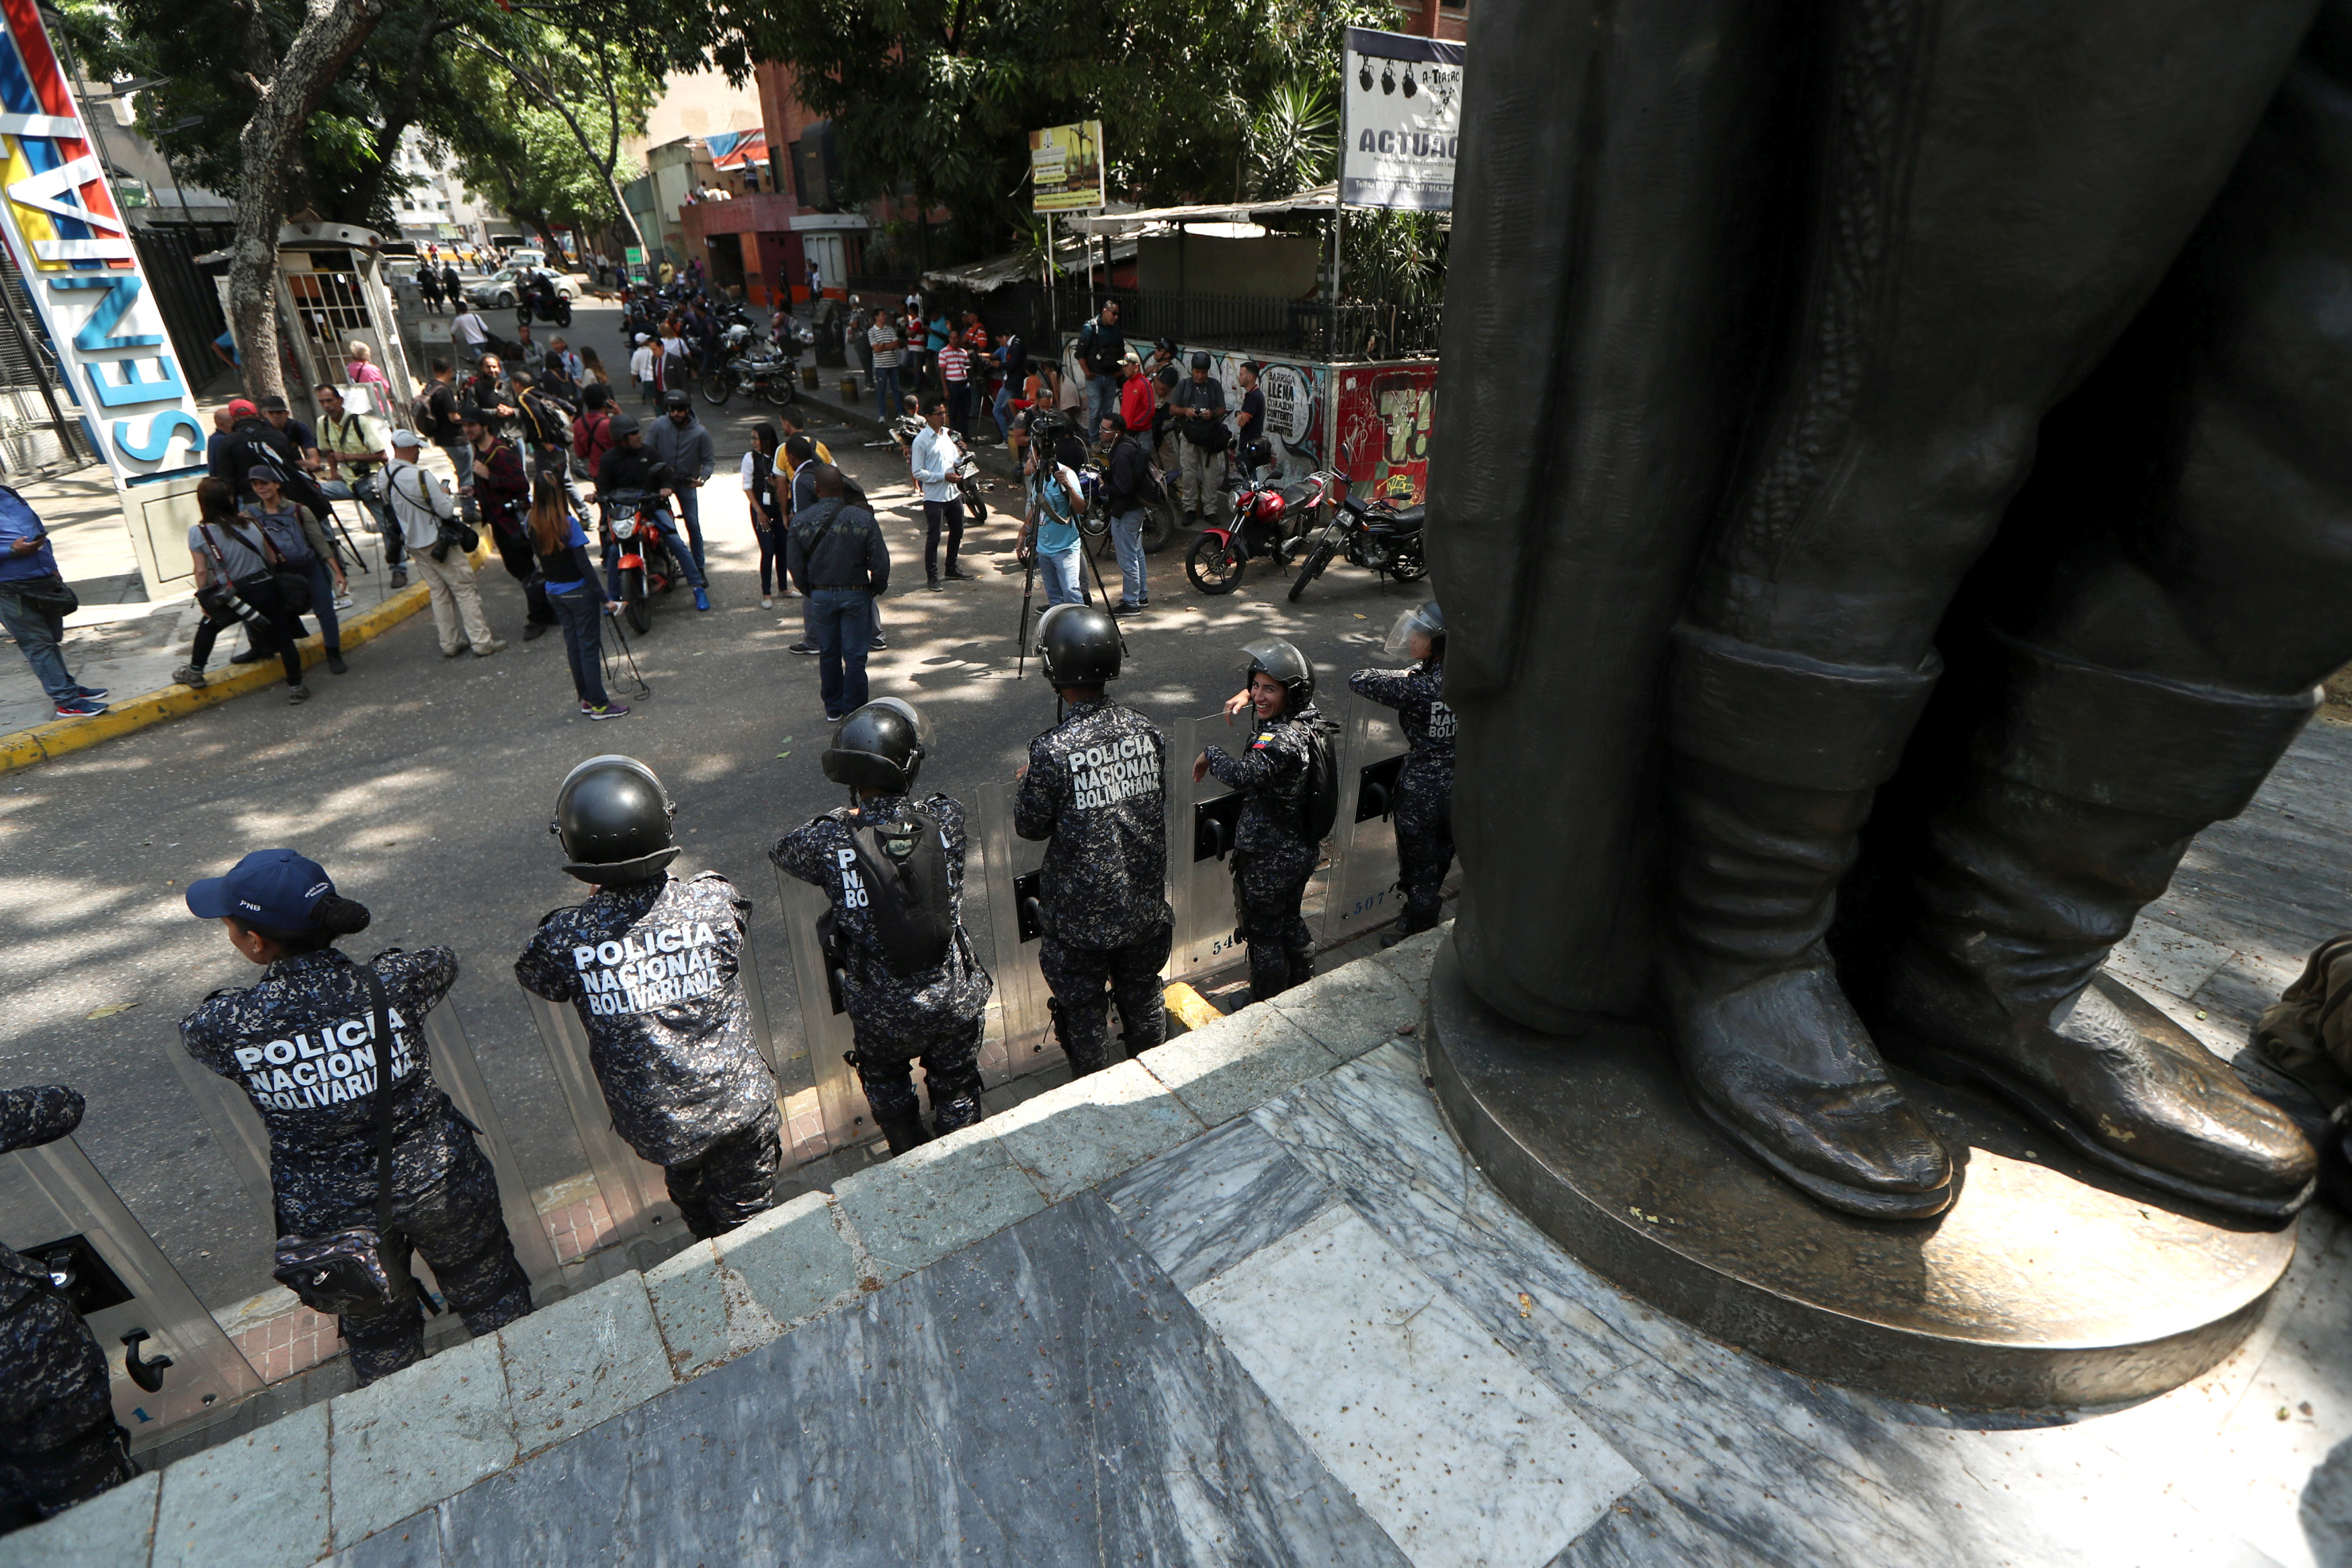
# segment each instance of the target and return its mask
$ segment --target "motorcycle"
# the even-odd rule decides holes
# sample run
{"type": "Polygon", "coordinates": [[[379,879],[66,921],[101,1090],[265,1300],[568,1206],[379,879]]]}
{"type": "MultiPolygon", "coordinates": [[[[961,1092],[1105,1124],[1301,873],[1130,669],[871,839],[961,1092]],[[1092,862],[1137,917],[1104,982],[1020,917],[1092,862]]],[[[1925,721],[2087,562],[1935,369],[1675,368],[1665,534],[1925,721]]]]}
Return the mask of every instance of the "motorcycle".
{"type": "Polygon", "coordinates": [[[573,323],[572,303],[551,284],[533,291],[518,303],[518,326],[530,324],[534,319],[568,329],[573,323]]]}
{"type": "Polygon", "coordinates": [[[719,364],[701,382],[701,396],[713,405],[723,405],[739,391],[752,391],[775,408],[789,405],[797,395],[793,365],[781,355],[763,346],[747,350],[719,364]]]}
{"type": "Polygon", "coordinates": [[[1287,567],[1291,549],[1299,543],[1335,484],[1344,486],[1335,474],[1322,471],[1286,485],[1269,470],[1260,478],[1244,481],[1233,496],[1228,520],[1206,526],[1188,554],[1185,570],[1195,587],[1205,594],[1221,595],[1238,590],[1248,560],[1261,556],[1287,567]]]}
{"type": "Polygon", "coordinates": [[[1419,505],[1398,508],[1379,500],[1369,506],[1354,499],[1340,481],[1335,514],[1316,538],[1288,593],[1289,601],[1298,601],[1306,589],[1340,554],[1352,564],[1405,583],[1426,577],[1422,534],[1426,507],[1419,505]]]}
{"type": "Polygon", "coordinates": [[[675,554],[673,525],[666,526],[661,492],[616,491],[610,496],[607,525],[618,547],[619,593],[629,625],[641,635],[651,629],[653,596],[667,592],[684,578],[675,554]]]}
{"type": "MultiPolygon", "coordinates": [[[[986,519],[987,508],[979,482],[977,458],[969,447],[965,447],[963,458],[950,474],[950,478],[957,486],[968,523],[977,524],[986,519]]],[[[893,422],[892,430],[898,443],[911,451],[914,443],[929,426],[927,420],[913,414],[904,414],[893,422]]]]}

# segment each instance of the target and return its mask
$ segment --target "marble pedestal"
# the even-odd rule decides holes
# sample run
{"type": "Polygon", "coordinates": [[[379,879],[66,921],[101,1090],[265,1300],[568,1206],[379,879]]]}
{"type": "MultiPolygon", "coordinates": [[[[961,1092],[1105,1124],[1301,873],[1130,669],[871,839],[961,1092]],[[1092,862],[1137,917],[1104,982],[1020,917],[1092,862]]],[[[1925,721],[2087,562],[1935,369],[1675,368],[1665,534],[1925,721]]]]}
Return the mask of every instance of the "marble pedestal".
{"type": "Polygon", "coordinates": [[[2214,1364],[2246,1338],[2294,1253],[2295,1226],[2236,1220],[2155,1194],[2084,1165],[1995,1102],[1907,1075],[1897,1076],[1961,1166],[1959,1198],[1934,1220],[1889,1222],[1852,1218],[1817,1206],[1719,1137],[1689,1103],[1664,1040],[1641,1027],[1599,1019],[1580,1037],[1546,1036],[1502,1018],[1467,989],[1449,942],[1439,951],[1429,986],[1428,1068],[1445,1119],[1482,1171],[1522,1213],[1580,1260],[1622,1288],[1721,1339],[1802,1375],[1923,1403],[2021,1410],[2143,1399],[2178,1386],[2214,1364]]]}

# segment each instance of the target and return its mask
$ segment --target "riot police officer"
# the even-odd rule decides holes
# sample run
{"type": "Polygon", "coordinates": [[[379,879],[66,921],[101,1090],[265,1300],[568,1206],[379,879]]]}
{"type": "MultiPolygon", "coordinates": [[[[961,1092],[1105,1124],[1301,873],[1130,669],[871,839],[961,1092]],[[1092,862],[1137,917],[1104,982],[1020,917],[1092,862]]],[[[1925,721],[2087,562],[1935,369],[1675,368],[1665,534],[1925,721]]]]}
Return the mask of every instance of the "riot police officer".
{"type": "Polygon", "coordinates": [[[1075,1077],[1107,1066],[1105,987],[1118,1005],[1129,1057],[1162,1043],[1166,1018],[1158,977],[1171,950],[1172,912],[1166,899],[1165,739],[1142,716],[1105,697],[1105,684],[1119,675],[1122,646],[1112,618],[1094,606],[1066,604],[1050,608],[1039,622],[1037,648],[1046,679],[1067,707],[1055,727],[1032,741],[1014,809],[1014,830],[1023,839],[1048,841],[1041,876],[1039,964],[1051,992],[1056,1029],[1075,1077]]]}
{"type": "MultiPolygon", "coordinates": [[[[292,850],[250,852],[225,875],[192,882],[184,896],[192,915],[222,922],[236,952],[266,971],[255,987],[215,990],[180,1023],[184,1046],[198,1062],[243,1087],[270,1134],[273,1198],[280,1245],[379,1225],[379,1007],[390,1035],[391,1228],[424,1254],[444,1295],[475,1335],[490,1333],[531,1311],[530,1286],[512,1252],[492,1168],[466,1123],[434,1081],[422,1031],[423,1016],[447,995],[459,969],[449,947],[385,951],[361,967],[332,945],[370,924],[367,908],[338,895],[325,870],[292,850]]],[[[378,1308],[344,1310],[339,1321],[362,1386],[422,1359],[422,1318],[416,1289],[406,1281],[404,1250],[386,1236],[387,1256],[400,1259],[393,1300],[378,1308]]]]}
{"type": "Polygon", "coordinates": [[[1309,794],[1320,744],[1315,732],[1325,721],[1313,705],[1316,675],[1310,661],[1292,643],[1270,637],[1245,644],[1245,687],[1224,705],[1228,725],[1245,709],[1251,714],[1254,738],[1239,758],[1212,745],[1194,761],[1193,780],[1212,773],[1244,797],[1231,860],[1240,936],[1248,945],[1252,1000],[1264,1001],[1313,976],[1312,938],[1299,911],[1305,887],[1318,862],[1320,835],[1309,831],[1309,794]]]}
{"type": "MultiPolygon", "coordinates": [[[[40,1260],[0,1247],[0,1533],[47,1518],[133,1477],[125,1432],[112,1416],[108,1360],[83,1319],[55,1287],[47,1267],[40,1260]]],[[[84,1098],[70,1087],[41,1085],[0,1092],[0,1153],[46,1144],[71,1134],[82,1116],[84,1098]]]]}
{"type": "Polygon", "coordinates": [[[1349,689],[1369,700],[1396,710],[1410,747],[1391,801],[1405,911],[1397,929],[1381,938],[1383,948],[1438,924],[1444,881],[1453,859],[1451,801],[1456,724],[1454,713],[1443,702],[1444,629],[1440,604],[1433,601],[1401,613],[1384,643],[1386,656],[1411,658],[1411,665],[1402,670],[1363,669],[1349,676],[1349,689]]]}
{"type": "Polygon", "coordinates": [[[823,936],[855,1030],[853,1061],[871,1108],[895,1155],[928,1141],[910,1073],[914,1061],[924,1065],[936,1132],[942,1134],[981,1120],[981,1019],[993,983],[971,947],[961,919],[966,842],[964,809],[942,792],[916,804],[909,799],[932,736],[928,723],[910,703],[884,697],[859,707],[844,719],[822,761],[826,778],[851,789],[853,801],[793,830],[771,848],[770,859],[781,871],[824,889],[832,906],[823,936]]]}
{"type": "Polygon", "coordinates": [[[536,996],[574,1005],[589,1040],[591,1063],[619,1135],[645,1160],[663,1166],[669,1195],[694,1237],[707,1239],[732,1229],[772,1206],[782,1151],[776,1082],[754,1039],[740,968],[749,903],[716,871],[682,883],[666,870],[679,852],[673,837],[674,806],[655,772],[635,758],[608,754],[574,767],[560,787],[551,830],[567,856],[566,873],[593,886],[586,902],[550,912],[514,967],[518,981],[536,996]]]}

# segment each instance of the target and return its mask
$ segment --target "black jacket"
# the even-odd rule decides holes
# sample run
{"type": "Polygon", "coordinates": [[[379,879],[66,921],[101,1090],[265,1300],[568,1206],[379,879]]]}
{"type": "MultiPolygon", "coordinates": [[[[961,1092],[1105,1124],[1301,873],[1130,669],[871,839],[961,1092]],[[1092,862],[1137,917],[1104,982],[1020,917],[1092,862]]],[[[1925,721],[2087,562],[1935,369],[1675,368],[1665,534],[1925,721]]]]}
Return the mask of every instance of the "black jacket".
{"type": "Polygon", "coordinates": [[[849,505],[843,497],[824,497],[793,515],[787,537],[786,566],[795,586],[804,594],[821,588],[866,588],[878,596],[887,592],[889,569],[887,545],[870,510],[849,505]]]}
{"type": "Polygon", "coordinates": [[[1120,437],[1111,449],[1106,479],[1108,492],[1112,498],[1131,503],[1139,499],[1150,475],[1150,461],[1139,441],[1130,434],[1120,437]]]}

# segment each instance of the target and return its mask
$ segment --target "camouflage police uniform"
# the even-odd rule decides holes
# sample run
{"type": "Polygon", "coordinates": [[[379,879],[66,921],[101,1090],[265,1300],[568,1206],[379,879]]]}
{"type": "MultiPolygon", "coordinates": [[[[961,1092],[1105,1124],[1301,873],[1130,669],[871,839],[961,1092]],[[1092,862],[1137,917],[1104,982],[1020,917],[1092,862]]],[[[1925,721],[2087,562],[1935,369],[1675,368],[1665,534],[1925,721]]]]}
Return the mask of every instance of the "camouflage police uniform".
{"type": "MultiPolygon", "coordinates": [[[[276,1223],[280,1236],[313,1237],[376,1224],[378,1185],[373,1003],[352,959],[332,948],[278,959],[253,988],[216,990],[181,1022],[183,1045],[197,1061],[244,1088],[269,1133],[276,1223]]],[[[456,954],[437,946],[413,954],[392,948],[370,961],[386,991],[393,1040],[394,1225],[425,1258],[443,1293],[475,1335],[490,1333],[530,1312],[530,1288],[509,1239],[493,1170],[467,1124],[433,1080],[421,1024],[426,1011],[445,998],[459,972],[456,954]]],[[[379,1312],[344,1314],[339,1322],[361,1385],[422,1359],[422,1310],[413,1294],[379,1312]]]]}
{"type": "MultiPolygon", "coordinates": [[[[38,1260],[0,1247],[0,1532],[47,1517],[133,1477],[124,1429],[113,1419],[107,1357],[81,1317],[54,1288],[47,1267],[38,1260]]],[[[79,1124],[84,1097],[68,1087],[45,1085],[0,1092],[0,1153],[44,1144],[67,1135],[79,1124]]]]}
{"type": "Polygon", "coordinates": [[[993,982],[972,952],[961,919],[966,840],[964,810],[942,793],[912,806],[941,825],[954,930],[947,956],[936,969],[910,977],[893,975],[880,956],[881,947],[870,911],[844,902],[844,873],[857,868],[854,830],[859,823],[887,821],[912,804],[905,795],[877,797],[824,815],[784,836],[769,852],[776,867],[824,891],[834,911],[842,962],[844,1007],[852,1019],[856,1071],[877,1121],[915,1116],[920,1108],[911,1077],[911,1062],[919,1058],[925,1070],[936,1131],[943,1134],[981,1120],[981,1081],[977,1061],[984,1010],[993,982]]]}
{"type": "Polygon", "coordinates": [[[639,883],[604,887],[583,904],[551,912],[514,967],[520,984],[541,998],[574,1004],[590,1041],[590,1060],[618,1133],[642,1158],[664,1167],[669,1194],[694,1236],[706,1239],[725,1232],[771,1206],[782,1155],[776,1082],[754,1040],[740,972],[748,904],[718,872],[683,882],[667,875],[639,883]]]}
{"type": "Polygon", "coordinates": [[[1391,803],[1405,903],[1402,928],[1406,934],[1430,929],[1437,924],[1442,900],[1442,885],[1454,856],[1451,825],[1451,795],[1454,759],[1455,714],[1443,702],[1444,664],[1418,663],[1402,671],[1360,670],[1349,676],[1349,689],[1371,701],[1395,710],[1410,747],[1391,803]]]}
{"type": "Polygon", "coordinates": [[[1312,976],[1312,937],[1299,911],[1303,892],[1319,859],[1319,844],[1305,836],[1304,813],[1312,744],[1309,725],[1323,723],[1321,711],[1310,704],[1297,715],[1263,721],[1243,709],[1256,730],[1249,747],[1237,758],[1213,744],[1204,748],[1211,774],[1244,796],[1231,860],[1240,937],[1248,944],[1252,997],[1262,1001],[1312,976]]]}
{"type": "Polygon", "coordinates": [[[1173,915],[1166,898],[1165,739],[1143,716],[1106,698],[1074,705],[1061,724],[1034,739],[1014,809],[1014,830],[1023,839],[1048,841],[1041,875],[1039,966],[1053,994],[1057,1030],[1075,1077],[1108,1065],[1105,988],[1118,1005],[1129,1057],[1163,1042],[1165,1016],[1159,978],[1170,954],[1173,915]]]}

